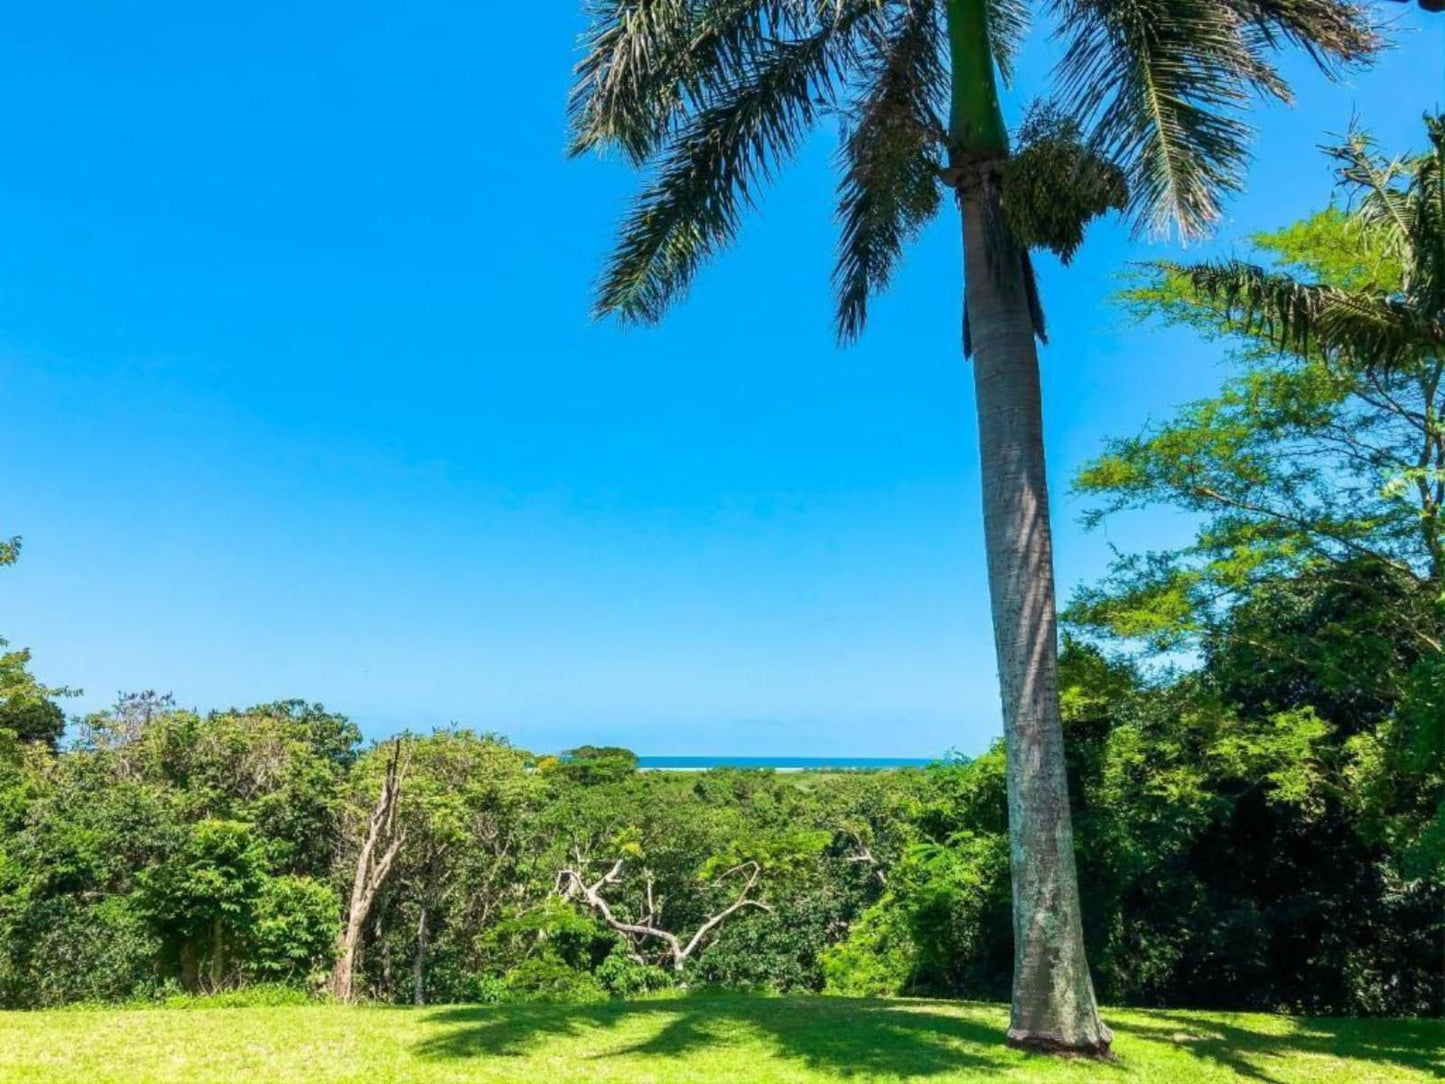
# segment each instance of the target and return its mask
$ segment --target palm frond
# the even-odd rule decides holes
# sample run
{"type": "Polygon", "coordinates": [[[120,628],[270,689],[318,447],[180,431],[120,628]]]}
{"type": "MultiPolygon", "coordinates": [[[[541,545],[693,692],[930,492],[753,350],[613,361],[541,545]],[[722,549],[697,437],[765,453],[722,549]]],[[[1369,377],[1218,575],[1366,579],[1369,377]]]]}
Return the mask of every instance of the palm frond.
{"type": "Polygon", "coordinates": [[[1014,73],[1014,61],[1031,26],[1030,4],[1025,0],[989,0],[988,23],[995,63],[1005,86],[1012,85],[1014,73]]]}
{"type": "Polygon", "coordinates": [[[670,301],[686,288],[700,263],[736,234],[742,210],[750,204],[754,193],[793,152],[822,111],[835,98],[840,77],[853,60],[859,26],[874,16],[884,0],[849,0],[840,4],[801,37],[774,39],[750,51],[744,68],[716,91],[709,104],[668,138],[653,176],[625,220],[599,290],[596,312],[649,323],[658,320],[670,301]]]}
{"type": "Polygon", "coordinates": [[[1358,5],[1342,0],[1053,0],[1062,33],[1069,39],[1059,70],[1061,93],[1073,114],[1089,126],[1097,149],[1126,170],[1131,191],[1130,208],[1141,232],[1160,235],[1175,226],[1185,237],[1203,235],[1218,215],[1218,198],[1242,184],[1250,129],[1240,115],[1254,94],[1287,99],[1289,89],[1269,59],[1284,43],[1302,46],[1329,70],[1366,59],[1379,44],[1358,5]]]}
{"type": "Polygon", "coordinates": [[[1343,143],[1326,151],[1340,164],[1340,183],[1350,192],[1353,214],[1373,235],[1382,239],[1384,250],[1399,261],[1404,270],[1403,291],[1419,310],[1430,314],[1437,320],[1445,319],[1445,117],[1426,115],[1425,120],[1430,147],[1424,154],[1408,157],[1386,158],[1367,133],[1353,129],[1343,143]]]}
{"type": "Polygon", "coordinates": [[[1416,167],[1413,183],[1417,196],[1417,208],[1415,218],[1415,246],[1412,291],[1420,305],[1439,322],[1445,322],[1445,114],[1425,117],[1430,147],[1416,167]]]}
{"type": "Polygon", "coordinates": [[[688,114],[705,107],[711,95],[728,86],[747,69],[749,58],[771,38],[798,33],[808,20],[809,0],[592,0],[590,26],[581,38],[582,57],[576,66],[567,108],[572,137],[568,152],[574,155],[609,147],[621,149],[635,164],[642,164],[688,114]]]}
{"type": "Polygon", "coordinates": [[[1181,267],[1167,264],[1160,265],[1165,272],[1185,275],[1197,296],[1242,330],[1262,333],[1281,348],[1304,354],[1313,350],[1340,357],[1366,368],[1390,368],[1415,354],[1432,336],[1438,341],[1439,330],[1422,325],[1421,315],[1401,299],[1384,294],[1345,290],[1307,283],[1238,260],[1181,267]]]}
{"type": "Polygon", "coordinates": [[[941,31],[934,5],[923,0],[906,3],[863,46],[860,65],[866,84],[851,112],[852,124],[840,149],[839,220],[841,227],[834,281],[837,298],[836,330],[841,343],[855,340],[866,324],[868,299],[885,288],[905,243],[936,213],[941,200],[934,149],[940,145],[943,132],[939,115],[948,88],[941,61],[941,31]]]}
{"type": "Polygon", "coordinates": [[[1230,0],[1258,38],[1261,49],[1276,51],[1287,45],[1302,49],[1327,76],[1336,77],[1352,66],[1369,63],[1383,45],[1369,11],[1364,4],[1339,0],[1230,0]]]}
{"type": "Polygon", "coordinates": [[[572,134],[571,153],[576,154],[610,145],[621,148],[634,157],[645,156],[645,149],[658,130],[664,128],[673,103],[676,78],[668,78],[685,52],[691,35],[692,7],[690,0],[594,0],[589,6],[591,23],[580,39],[582,55],[574,69],[574,82],[569,95],[568,114],[572,134]]]}
{"type": "Polygon", "coordinates": [[[1361,129],[1352,129],[1344,142],[1325,150],[1339,165],[1339,184],[1350,191],[1354,213],[1358,221],[1386,241],[1387,249],[1396,255],[1404,256],[1410,240],[1412,216],[1408,189],[1398,183],[1410,175],[1410,163],[1404,158],[1387,159],[1380,153],[1372,136],[1361,129]]]}
{"type": "Polygon", "coordinates": [[[1250,129],[1237,115],[1248,96],[1245,73],[1251,62],[1232,11],[1218,0],[1061,0],[1059,17],[1071,36],[1059,69],[1061,95],[1074,114],[1093,128],[1093,139],[1103,155],[1123,167],[1130,181],[1130,208],[1144,232],[1163,235],[1174,223],[1185,236],[1200,235],[1217,216],[1219,193],[1240,187],[1250,129]]]}

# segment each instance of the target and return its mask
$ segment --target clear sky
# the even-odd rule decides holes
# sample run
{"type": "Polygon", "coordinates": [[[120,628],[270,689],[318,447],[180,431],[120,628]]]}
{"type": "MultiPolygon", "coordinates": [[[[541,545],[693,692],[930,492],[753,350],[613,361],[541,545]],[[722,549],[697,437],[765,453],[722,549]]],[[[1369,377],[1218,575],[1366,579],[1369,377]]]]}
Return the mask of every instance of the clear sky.
{"type": "MultiPolygon", "coordinates": [[[[155,687],[199,708],[299,696],[351,714],[369,736],[456,720],[543,750],[602,740],[657,754],[924,755],[979,751],[1000,731],[982,551],[971,378],[959,353],[960,259],[952,209],[918,243],[859,346],[842,352],[830,338],[834,124],[826,124],[732,251],[710,266],[662,329],[624,331],[589,321],[590,287],[634,178],[622,163],[566,160],[562,111],[581,17],[571,2],[259,3],[53,2],[10,5],[0,56],[0,535],[24,534],[24,560],[0,576],[0,633],[34,649],[40,677],[85,688],[75,711],[104,706],[118,691],[155,687]]],[[[1040,260],[1054,343],[1043,355],[1059,571],[1064,592],[1102,571],[1111,542],[1130,548],[1179,536],[1182,524],[1143,517],[1086,535],[1064,483],[1107,435],[1123,435],[1218,383],[1214,353],[1183,335],[1133,332],[1107,300],[1121,265],[1170,250],[1131,244],[1123,226],[1097,226],[1072,269],[1040,260]]],[[[1392,147],[1419,144],[1421,110],[1441,102],[1445,19],[1381,5],[1399,19],[1400,47],[1372,72],[1333,87],[1296,61],[1297,108],[1265,111],[1248,193],[1230,203],[1223,239],[1282,223],[1328,200],[1328,168],[1313,148],[1357,112],[1392,147]]],[[[1020,86],[1038,88],[1054,48],[1036,36],[1020,86]]]]}

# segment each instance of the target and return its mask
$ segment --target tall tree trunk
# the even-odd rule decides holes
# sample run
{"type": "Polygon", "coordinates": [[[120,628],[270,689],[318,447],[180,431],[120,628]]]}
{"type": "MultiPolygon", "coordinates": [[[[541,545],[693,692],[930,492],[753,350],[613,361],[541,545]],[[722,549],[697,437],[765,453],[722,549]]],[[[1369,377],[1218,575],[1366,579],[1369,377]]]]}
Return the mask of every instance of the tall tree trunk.
{"type": "Polygon", "coordinates": [[[342,937],[332,975],[330,986],[332,996],[339,1001],[348,1002],[352,999],[356,958],[361,932],[361,924],[349,921],[342,937]]]}
{"type": "Polygon", "coordinates": [[[338,940],[336,958],[330,983],[331,994],[338,1001],[349,1002],[354,994],[354,975],[356,958],[366,920],[405,839],[405,833],[397,827],[397,808],[401,792],[402,776],[401,765],[402,743],[399,737],[393,744],[380,794],[370,816],[358,855],[346,925],[338,940]],[[377,849],[386,838],[391,842],[378,857],[377,849]]]}
{"type": "Polygon", "coordinates": [[[189,938],[182,943],[179,956],[180,972],[180,982],[183,990],[189,993],[200,993],[200,981],[199,964],[195,940],[189,938]]]}
{"type": "Polygon", "coordinates": [[[1107,1053],[1112,1036],[1099,1017],[1084,951],[1056,674],[1056,612],[1035,327],[1037,305],[1026,255],[1011,238],[1002,217],[997,179],[1001,158],[983,158],[961,168],[958,190],[963,222],[967,326],[972,348],[978,416],[987,563],[1006,742],[1014,943],[1014,968],[1009,1042],[1030,1049],[1107,1053]]]}
{"type": "Polygon", "coordinates": [[[379,950],[380,958],[380,988],[389,995],[394,991],[392,955],[391,941],[385,936],[385,915],[384,911],[378,914],[373,924],[372,940],[379,950]]]}
{"type": "Polygon", "coordinates": [[[413,965],[413,1004],[420,1006],[425,1004],[425,963],[428,944],[427,910],[424,904],[420,909],[417,931],[416,947],[413,965]]]}
{"type": "Polygon", "coordinates": [[[1106,1054],[1113,1036],[1099,1018],[1084,952],[1056,677],[1056,613],[1035,334],[1042,333],[1042,321],[1027,253],[1014,242],[1002,214],[999,180],[1009,153],[1008,133],[999,104],[989,18],[990,0],[949,0],[946,12],[950,49],[949,182],[956,188],[962,215],[966,288],[964,350],[973,355],[979,427],[986,553],[1006,743],[1014,947],[1010,1043],[1024,1048],[1106,1054]]]}

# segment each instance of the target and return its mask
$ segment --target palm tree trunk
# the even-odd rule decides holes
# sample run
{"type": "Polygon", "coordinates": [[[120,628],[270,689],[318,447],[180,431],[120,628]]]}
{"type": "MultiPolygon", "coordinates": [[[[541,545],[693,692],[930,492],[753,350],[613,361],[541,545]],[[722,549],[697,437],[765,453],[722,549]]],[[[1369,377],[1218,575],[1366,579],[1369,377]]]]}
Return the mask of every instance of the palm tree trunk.
{"type": "Polygon", "coordinates": [[[965,305],[974,361],[988,574],[1006,739],[1014,944],[1014,969],[1009,1043],[1031,1049],[1107,1053],[1112,1036],[1099,1017],[1084,951],[1056,674],[1056,613],[1031,271],[1002,219],[997,178],[1002,156],[985,156],[966,161],[958,171],[966,277],[965,305]]]}
{"type": "Polygon", "coordinates": [[[957,190],[962,215],[966,286],[965,353],[973,353],[979,427],[986,551],[1006,741],[1014,946],[1010,1044],[1032,1049],[1107,1054],[1112,1035],[1099,1018],[1084,951],[1057,686],[1055,599],[1035,334],[1043,328],[1026,253],[1014,242],[1002,215],[999,178],[1009,153],[1008,135],[999,104],[989,18],[990,0],[948,0],[947,17],[952,81],[949,123],[950,181],[957,190]]]}

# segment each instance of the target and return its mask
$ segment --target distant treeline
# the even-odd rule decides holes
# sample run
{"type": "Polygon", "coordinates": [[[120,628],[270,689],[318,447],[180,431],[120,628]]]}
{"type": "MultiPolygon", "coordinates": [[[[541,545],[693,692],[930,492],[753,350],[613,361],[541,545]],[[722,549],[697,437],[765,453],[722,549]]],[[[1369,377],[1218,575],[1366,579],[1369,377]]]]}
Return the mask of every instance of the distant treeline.
{"type": "MultiPolygon", "coordinates": [[[[640,772],[628,750],[584,747],[565,759],[532,756],[493,736],[449,729],[364,748],[352,723],[315,705],[293,702],[199,715],[146,693],[84,720],[68,747],[10,736],[0,746],[0,1002],[12,1008],[151,997],[172,989],[208,991],[264,982],[334,990],[338,955],[355,929],[353,996],[401,1002],[626,996],[681,983],[747,989],[1006,998],[1012,961],[1002,752],[927,768],[854,773],[640,772]]],[[[1097,985],[1108,1002],[1358,1013],[1439,1013],[1444,898],[1410,809],[1422,778],[1386,761],[1380,739],[1401,715],[1380,703],[1346,729],[1300,707],[1251,715],[1224,704],[1309,688],[1308,660],[1266,686],[1241,637],[1213,647],[1206,673],[1154,684],[1095,650],[1069,644],[1064,669],[1081,880],[1097,985]]]]}

